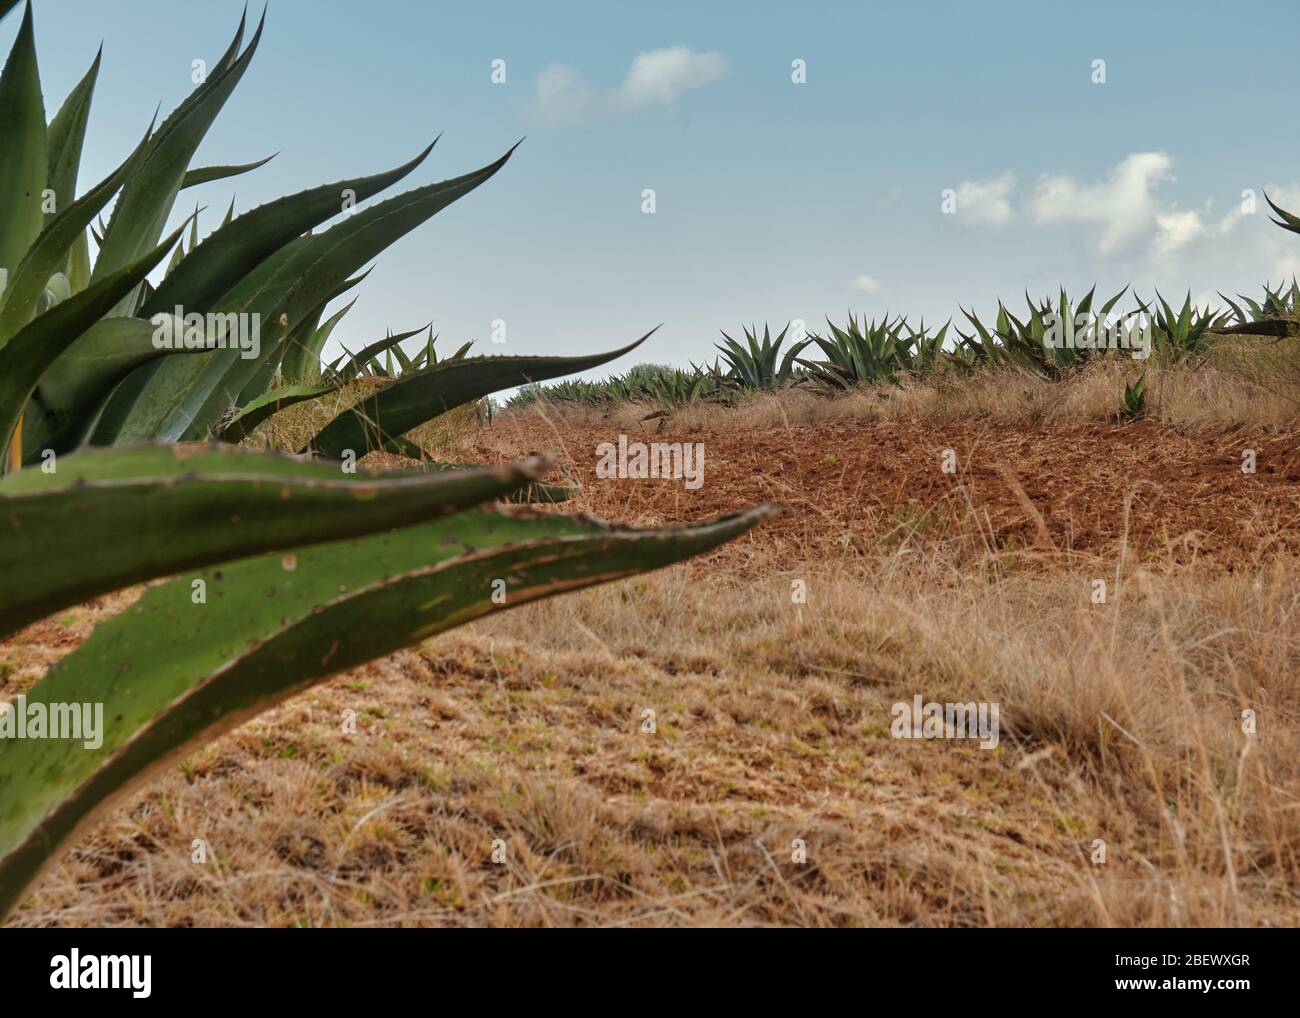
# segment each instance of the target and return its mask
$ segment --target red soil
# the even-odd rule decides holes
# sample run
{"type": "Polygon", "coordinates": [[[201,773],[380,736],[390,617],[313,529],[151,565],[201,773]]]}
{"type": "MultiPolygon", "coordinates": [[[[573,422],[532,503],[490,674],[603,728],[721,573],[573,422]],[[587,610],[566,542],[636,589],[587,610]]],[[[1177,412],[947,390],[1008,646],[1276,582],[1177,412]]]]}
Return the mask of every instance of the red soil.
{"type": "Polygon", "coordinates": [[[672,479],[601,479],[596,476],[597,444],[618,441],[617,425],[547,421],[528,415],[503,415],[478,437],[475,454],[485,462],[543,449],[557,453],[560,471],[584,484],[578,507],[597,516],[629,522],[686,521],[769,501],[782,504],[788,511],[754,531],[752,539],[787,550],[861,547],[864,542],[900,540],[913,530],[933,540],[955,533],[982,534],[989,547],[1107,555],[1126,542],[1130,551],[1146,557],[1183,562],[1209,558],[1223,565],[1284,550],[1300,551],[1300,433],[1237,428],[1179,429],[1148,422],[1118,424],[1090,421],[1028,425],[987,420],[835,421],[746,432],[732,426],[687,433],[647,422],[629,441],[704,443],[704,485],[694,492],[672,479]],[[945,448],[956,453],[956,473],[941,470],[945,448]],[[1242,472],[1244,449],[1255,450],[1255,473],[1242,472]]]}

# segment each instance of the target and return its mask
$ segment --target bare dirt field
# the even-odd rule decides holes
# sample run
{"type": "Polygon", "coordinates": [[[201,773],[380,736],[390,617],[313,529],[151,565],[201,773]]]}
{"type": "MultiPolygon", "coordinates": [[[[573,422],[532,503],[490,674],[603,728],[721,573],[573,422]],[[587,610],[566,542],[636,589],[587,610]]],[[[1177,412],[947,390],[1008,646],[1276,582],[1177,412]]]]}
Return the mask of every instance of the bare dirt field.
{"type": "MultiPolygon", "coordinates": [[[[1285,427],[1054,419],[1012,426],[993,418],[795,420],[781,414],[641,421],[541,408],[498,417],[461,439],[463,459],[491,462],[542,449],[557,452],[557,473],[583,482],[575,509],[636,524],[689,520],[773,500],[786,511],[713,555],[649,576],[500,614],[331,681],[225,736],[129,799],[46,875],[10,921],[14,925],[547,925],[784,924],[819,925],[1296,925],[1300,906],[1300,431],[1285,427]],[[676,480],[598,479],[594,448],[623,432],[633,440],[704,442],[705,484],[695,492],[676,480]],[[891,737],[891,705],[924,700],[998,702],[1002,737],[994,750],[963,739],[903,740],[891,737]]],[[[127,598],[118,596],[40,623],[0,645],[0,696],[20,692],[127,598]]]]}
{"type": "Polygon", "coordinates": [[[517,456],[536,450],[562,450],[562,470],[584,485],[583,509],[604,518],[676,523],[770,500],[788,510],[750,538],[783,554],[830,555],[847,546],[859,549],[919,527],[927,536],[969,529],[987,549],[1032,548],[1072,559],[1111,555],[1122,541],[1138,556],[1181,563],[1208,559],[1222,564],[1300,549],[1300,431],[1232,426],[1174,428],[1150,422],[1122,424],[1088,420],[1045,422],[1031,428],[1009,427],[1003,421],[833,421],[799,425],[781,423],[761,431],[732,427],[723,413],[713,428],[659,431],[655,420],[625,429],[632,442],[703,442],[706,483],[695,492],[678,483],[601,481],[596,475],[596,445],[617,439],[619,428],[599,421],[575,422],[537,412],[503,419],[479,437],[471,453],[484,457],[517,456]],[[1255,471],[1242,473],[1243,452],[1254,452],[1255,471]],[[943,472],[944,450],[952,450],[954,471],[943,472]]]}

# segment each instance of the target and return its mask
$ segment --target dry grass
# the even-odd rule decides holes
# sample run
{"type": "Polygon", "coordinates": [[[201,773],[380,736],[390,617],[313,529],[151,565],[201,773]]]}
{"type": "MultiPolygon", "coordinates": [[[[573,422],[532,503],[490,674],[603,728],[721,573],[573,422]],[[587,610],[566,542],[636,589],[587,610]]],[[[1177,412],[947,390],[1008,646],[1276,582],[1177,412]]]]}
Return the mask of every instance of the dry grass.
{"type": "MultiPolygon", "coordinates": [[[[421,924],[482,925],[668,924],[931,925],[1294,925],[1300,916],[1300,576],[1289,559],[1246,576],[1115,567],[1106,605],[1090,600],[1092,577],[956,561],[943,543],[908,540],[890,553],[806,562],[775,560],[762,548],[503,614],[335,680],[221,739],[111,818],[43,881],[15,924],[286,925],[421,924]],[[920,693],[925,699],[999,702],[1003,741],[991,752],[964,741],[896,741],[889,736],[891,705],[920,693]],[[1242,709],[1256,710],[1258,735],[1242,734],[1242,709]],[[209,842],[207,864],[191,862],[193,838],[209,842]],[[806,581],[807,604],[791,603],[791,580],[806,581]],[[791,862],[793,840],[807,843],[807,863],[791,862]],[[1092,863],[1096,838],[1106,842],[1106,863],[1092,863]],[[355,735],[341,730],[347,710],[359,718],[355,735]],[[642,731],[645,709],[655,710],[656,732],[642,731]],[[490,858],[499,838],[505,862],[490,858]]],[[[101,604],[68,617],[73,634],[115,606],[101,604]]],[[[28,684],[38,668],[10,675],[10,693],[28,684]]]]}
{"type": "MultiPolygon", "coordinates": [[[[1052,382],[1010,369],[986,370],[970,375],[940,373],[896,386],[870,387],[831,397],[805,387],[752,396],[733,406],[697,402],[672,412],[673,424],[681,430],[700,430],[726,417],[730,426],[757,430],[830,421],[979,417],[1015,422],[1116,419],[1123,387],[1146,372],[1148,415],[1156,421],[1173,425],[1231,424],[1264,427],[1287,426],[1300,417],[1300,336],[1278,341],[1224,337],[1199,366],[1146,364],[1119,358],[1100,360],[1062,381],[1052,382]]],[[[656,406],[637,403],[607,409],[560,403],[547,408],[565,421],[602,420],[631,429],[656,406]]]]}

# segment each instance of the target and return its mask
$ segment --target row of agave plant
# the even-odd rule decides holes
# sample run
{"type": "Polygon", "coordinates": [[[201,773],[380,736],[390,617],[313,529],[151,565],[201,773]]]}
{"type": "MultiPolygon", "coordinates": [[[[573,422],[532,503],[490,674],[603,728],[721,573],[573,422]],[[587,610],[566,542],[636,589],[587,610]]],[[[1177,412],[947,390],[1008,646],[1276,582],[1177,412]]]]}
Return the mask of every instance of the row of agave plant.
{"type": "MultiPolygon", "coordinates": [[[[1188,297],[1177,311],[1162,296],[1119,315],[1113,312],[1127,288],[1094,308],[1095,287],[1076,303],[1063,289],[1057,300],[1036,302],[1026,295],[1028,310],[1022,319],[1001,304],[990,327],[973,312],[963,311],[970,333],[952,327],[951,321],[933,332],[923,324],[913,329],[903,316],[869,320],[851,315],[843,328],[828,320],[828,333],[788,338],[789,325],[773,338],[770,327],[744,329],[744,344],[724,333],[715,364],[686,370],[643,364],[625,374],[600,381],[571,380],[521,389],[506,405],[518,408],[540,399],[595,405],[640,400],[676,406],[696,400],[724,401],[740,393],[800,384],[831,392],[863,385],[893,384],[941,371],[969,372],[997,364],[1054,381],[1097,360],[1138,346],[1140,328],[1147,327],[1151,356],[1158,363],[1200,366],[1216,338],[1230,334],[1280,337],[1300,334],[1300,284],[1293,280],[1291,287],[1265,288],[1262,299],[1222,297],[1225,309],[1196,308],[1188,297]],[[813,346],[821,352],[821,360],[801,355],[813,346]],[[1108,322],[1115,330],[1113,337],[1100,331],[1108,322]],[[1052,341],[1055,327],[1062,341],[1052,341]]],[[[1280,226],[1300,234],[1300,219],[1274,205],[1280,226]]],[[[1143,387],[1140,378],[1122,401],[1132,417],[1143,387]]]]}
{"type": "Polygon", "coordinates": [[[647,363],[637,365],[622,374],[614,374],[599,381],[568,379],[544,385],[536,383],[522,387],[506,401],[507,408],[520,408],[541,399],[594,405],[641,401],[676,407],[700,400],[721,399],[728,393],[727,381],[716,368],[704,368],[694,365],[690,369],[647,363]]]}
{"type": "MultiPolygon", "coordinates": [[[[192,220],[163,236],[180,191],[260,166],[189,166],[198,146],[257,51],[266,13],[244,47],[245,22],[209,75],[160,125],[150,127],[113,173],[77,195],[77,175],[101,58],[46,122],[30,2],[0,78],[0,437],[8,454],[0,484],[0,641],[49,614],[94,597],[164,576],[27,689],[22,708],[34,718],[69,704],[101,702],[109,723],[99,748],[53,738],[0,739],[0,918],[16,904],[43,867],[112,799],[199,743],[321,679],[497,609],[654,569],[708,550],[750,528],[769,510],[764,507],[686,527],[640,530],[497,504],[505,500],[537,501],[543,460],[496,468],[427,463],[411,471],[378,475],[350,470],[351,458],[371,449],[410,450],[402,435],[438,415],[502,389],[601,365],[632,347],[582,358],[435,356],[430,342],[413,358],[399,349],[405,335],[389,336],[327,366],[318,357],[337,316],[321,320],[327,304],[359,283],[359,270],[398,238],[499,172],[511,153],[474,172],[414,189],[337,219],[344,194],[363,203],[416,170],[430,149],[394,170],[316,186],[227,219],[202,240],[192,220]],[[382,376],[360,401],[329,418],[293,457],[233,445],[281,407],[335,394],[364,375],[382,376]],[[275,329],[254,358],[206,333],[200,349],[156,349],[153,322],[177,308],[203,316],[258,315],[275,329]]],[[[0,0],[1,19],[17,0],[0,0]]]]}

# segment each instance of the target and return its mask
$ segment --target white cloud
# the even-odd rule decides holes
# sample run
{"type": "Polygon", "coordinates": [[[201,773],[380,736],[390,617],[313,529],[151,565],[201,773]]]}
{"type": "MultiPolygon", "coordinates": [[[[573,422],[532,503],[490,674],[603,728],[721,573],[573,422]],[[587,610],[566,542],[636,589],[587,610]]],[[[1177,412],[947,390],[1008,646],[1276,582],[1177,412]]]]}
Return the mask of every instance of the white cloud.
{"type": "Polygon", "coordinates": [[[871,276],[863,274],[855,278],[851,284],[854,288],[858,289],[868,294],[874,294],[878,292],[880,288],[880,282],[871,276]]]}
{"type": "MultiPolygon", "coordinates": [[[[1084,184],[1067,175],[1045,175],[1039,179],[1029,207],[1037,223],[1076,223],[1100,227],[1097,245],[1100,254],[1109,255],[1130,247],[1154,229],[1158,215],[1164,213],[1153,192],[1159,184],[1173,179],[1171,172],[1172,160],[1163,152],[1132,153],[1111,170],[1103,182],[1084,184]]],[[[1186,222],[1170,226],[1174,232],[1187,229],[1186,222]]]]}
{"type": "Polygon", "coordinates": [[[1199,212],[1191,210],[1158,214],[1155,219],[1157,230],[1153,248],[1157,254],[1171,254],[1205,235],[1207,230],[1199,212]]]}
{"type": "Polygon", "coordinates": [[[1010,221],[1014,213],[1008,197],[1016,182],[1015,176],[1009,171],[999,176],[985,181],[963,181],[956,190],[956,214],[960,219],[974,224],[1000,226],[1010,221]]]}
{"type": "Polygon", "coordinates": [[[634,58],[621,85],[611,93],[602,94],[575,68],[557,64],[548,66],[537,77],[534,104],[535,113],[546,119],[565,121],[582,120],[601,113],[627,111],[655,106],[670,106],[687,92],[721,80],[728,72],[727,60],[719,52],[695,52],[681,45],[642,53],[634,58]]]}
{"type": "Polygon", "coordinates": [[[697,53],[681,45],[639,54],[633,61],[626,77],[613,99],[615,105],[624,108],[634,108],[655,105],[670,105],[686,92],[720,80],[726,75],[728,69],[726,59],[718,52],[697,53]]]}
{"type": "Polygon", "coordinates": [[[538,113],[546,119],[569,121],[582,119],[593,113],[597,100],[596,92],[576,69],[556,64],[544,68],[537,78],[535,104],[538,113]]]}

